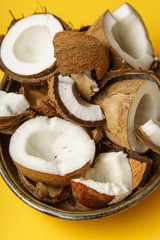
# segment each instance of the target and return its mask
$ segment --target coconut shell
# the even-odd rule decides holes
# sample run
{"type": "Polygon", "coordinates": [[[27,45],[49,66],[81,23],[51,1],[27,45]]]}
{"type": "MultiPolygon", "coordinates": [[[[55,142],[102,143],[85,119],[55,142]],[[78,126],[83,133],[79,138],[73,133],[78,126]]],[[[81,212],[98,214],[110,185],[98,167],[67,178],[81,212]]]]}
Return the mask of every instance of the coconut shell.
{"type": "Polygon", "coordinates": [[[139,128],[134,131],[134,133],[138,139],[142,142],[149,148],[153,151],[159,154],[160,154],[160,147],[153,143],[148,135],[139,127],[139,128]]]}
{"type": "Polygon", "coordinates": [[[74,196],[80,203],[86,207],[90,208],[91,209],[98,209],[103,208],[108,206],[108,203],[112,201],[115,197],[116,196],[112,196],[105,194],[99,193],[99,192],[79,182],[75,182],[71,180],[71,184],[72,192],[74,196]]]}
{"type": "Polygon", "coordinates": [[[49,185],[41,183],[42,182],[32,182],[19,171],[18,170],[18,175],[22,184],[23,184],[24,188],[26,188],[33,196],[42,201],[45,202],[54,204],[54,203],[65,200],[67,198],[71,195],[71,190],[70,186],[60,187],[49,186],[49,185]]]}
{"type": "Polygon", "coordinates": [[[17,163],[13,160],[14,163],[19,171],[22,172],[23,175],[36,182],[39,182],[44,183],[48,185],[57,186],[55,187],[65,186],[70,184],[70,180],[75,178],[79,178],[83,176],[84,176],[90,165],[90,162],[87,162],[82,168],[78,169],[75,171],[61,176],[59,175],[50,174],[29,169],[17,163]]]}
{"type": "Polygon", "coordinates": [[[57,33],[56,34],[53,41],[53,42],[55,53],[56,62],[59,70],[62,76],[67,76],[73,74],[77,74],[95,69],[96,75],[98,79],[99,79],[103,78],[107,71],[109,66],[109,62],[108,51],[105,45],[98,41],[97,39],[82,32],[70,31],[65,31],[57,33]]]}
{"type": "Polygon", "coordinates": [[[103,125],[103,129],[107,138],[116,145],[130,149],[130,145],[129,145],[127,132],[128,122],[128,118],[130,107],[136,95],[136,93],[139,87],[143,84],[145,80],[140,79],[136,79],[138,80],[135,80],[133,85],[132,81],[128,80],[117,82],[108,86],[108,87],[102,90],[94,99],[93,103],[98,104],[100,105],[102,110],[105,115],[106,119],[106,123],[103,125]]]}
{"type": "Polygon", "coordinates": [[[35,104],[34,111],[39,115],[50,117],[58,116],[56,109],[49,103],[49,100],[45,99],[41,98],[43,99],[37,99],[36,106],[35,104]]]}
{"type": "Polygon", "coordinates": [[[0,117],[0,132],[4,134],[13,134],[16,129],[17,129],[19,125],[28,119],[33,118],[35,115],[35,113],[31,110],[30,109],[18,115],[14,116],[0,117]]]}
{"type": "Polygon", "coordinates": [[[104,119],[97,121],[89,121],[83,120],[79,118],[78,118],[71,113],[66,107],[62,101],[60,96],[59,93],[59,86],[58,88],[59,83],[58,76],[55,76],[49,80],[49,88],[48,95],[50,99],[50,103],[55,107],[57,112],[60,116],[66,120],[68,120],[72,121],[72,122],[83,126],[90,127],[96,127],[101,126],[104,124],[105,120],[106,119],[104,119]]]}
{"type": "MultiPolygon", "coordinates": [[[[24,84],[38,84],[42,83],[47,82],[47,79],[53,76],[56,72],[56,68],[57,68],[55,63],[51,66],[45,70],[37,74],[29,75],[28,76],[17,74],[11,71],[4,65],[2,60],[0,56],[0,69],[5,72],[5,73],[8,77],[13,79],[14,80],[24,84]]],[[[71,30],[69,26],[60,18],[53,14],[52,14],[62,25],[65,31],[66,30],[71,30]]],[[[8,30],[16,23],[22,19],[14,19],[11,23],[9,27],[8,26],[8,30]]],[[[5,36],[3,35],[1,35],[0,38],[0,47],[2,42],[2,41],[5,36]]],[[[34,14],[38,14],[40,13],[36,13],[34,14]]],[[[45,12],[44,14],[46,14],[45,12]]]]}

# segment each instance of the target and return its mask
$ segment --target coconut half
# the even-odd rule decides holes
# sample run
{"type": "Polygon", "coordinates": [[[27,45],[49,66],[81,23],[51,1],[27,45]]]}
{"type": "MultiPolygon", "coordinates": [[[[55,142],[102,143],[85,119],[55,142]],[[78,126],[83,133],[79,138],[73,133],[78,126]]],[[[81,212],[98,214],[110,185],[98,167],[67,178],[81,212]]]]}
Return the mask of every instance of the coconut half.
{"type": "Polygon", "coordinates": [[[138,79],[134,81],[128,80],[116,82],[110,85],[104,89],[98,94],[93,102],[100,105],[106,117],[106,124],[103,125],[103,128],[107,137],[114,143],[119,146],[127,148],[132,150],[136,152],[142,153],[148,150],[148,147],[135,137],[134,130],[145,123],[152,118],[156,120],[160,119],[160,110],[159,106],[160,98],[160,91],[158,85],[154,82],[146,80],[138,79]]]}
{"type": "Polygon", "coordinates": [[[127,156],[128,155],[121,151],[119,152],[101,153],[96,157],[95,162],[93,167],[88,170],[84,178],[76,179],[71,180],[71,185],[73,194],[78,201],[83,205],[87,207],[95,209],[105,207],[109,204],[113,204],[123,199],[129,195],[132,191],[132,173],[130,165],[127,156]]]}
{"type": "Polygon", "coordinates": [[[158,152],[156,153],[160,154],[160,122],[155,120],[151,119],[137,129],[136,129],[134,133],[135,133],[136,137],[141,140],[144,144],[155,152],[158,152]]]}
{"type": "Polygon", "coordinates": [[[16,80],[26,82],[30,81],[34,83],[36,82],[35,77],[40,77],[38,81],[42,80],[40,78],[51,73],[55,68],[55,63],[53,41],[54,36],[58,32],[63,31],[63,25],[59,19],[53,15],[48,13],[43,14],[34,14],[30,16],[21,19],[15,22],[9,29],[7,33],[4,37],[2,41],[0,51],[0,55],[2,63],[2,68],[6,73],[9,76],[16,80]]]}
{"type": "Polygon", "coordinates": [[[58,112],[63,113],[67,118],[68,119],[74,122],[84,126],[96,126],[103,125],[105,122],[105,117],[99,105],[95,105],[87,102],[82,99],[79,95],[74,85],[74,80],[69,77],[63,77],[61,75],[57,76],[54,76],[56,77],[50,79],[49,84],[49,95],[51,102],[55,106],[56,106],[58,112]]]}
{"type": "Polygon", "coordinates": [[[49,118],[41,116],[27,121],[20,126],[12,136],[10,141],[9,150],[12,159],[17,167],[24,175],[33,180],[37,182],[39,181],[50,185],[61,186],[69,184],[69,180],[78,176],[82,176],[86,171],[93,160],[95,153],[95,145],[94,141],[90,138],[86,131],[81,127],[72,123],[56,117],[52,118],[49,118]]]}
{"type": "Polygon", "coordinates": [[[119,7],[111,13],[108,9],[88,30],[88,34],[92,35],[96,37],[104,43],[106,44],[110,51],[111,59],[111,65],[114,67],[121,64],[123,59],[131,66],[135,68],[149,69],[152,64],[154,60],[154,52],[151,41],[149,39],[148,33],[140,15],[138,13],[132,6],[127,3],[124,3],[119,7]]]}

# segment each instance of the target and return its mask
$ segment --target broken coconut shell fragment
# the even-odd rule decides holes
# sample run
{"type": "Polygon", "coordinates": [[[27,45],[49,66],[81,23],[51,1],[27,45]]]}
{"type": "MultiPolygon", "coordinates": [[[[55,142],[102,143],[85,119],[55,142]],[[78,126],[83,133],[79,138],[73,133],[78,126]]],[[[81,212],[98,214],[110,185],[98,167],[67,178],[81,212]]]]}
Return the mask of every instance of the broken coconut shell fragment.
{"type": "Polygon", "coordinates": [[[97,78],[98,79],[102,79],[106,73],[108,69],[109,65],[109,59],[108,50],[106,46],[98,40],[97,39],[82,32],[70,31],[64,31],[56,34],[53,41],[55,52],[56,63],[58,67],[58,69],[62,76],[67,76],[73,74],[79,74],[84,72],[87,71],[95,70],[97,78]]]}
{"type": "Polygon", "coordinates": [[[77,125],[65,120],[56,117],[50,118],[41,116],[27,121],[20,126],[12,136],[10,141],[9,148],[9,152],[12,159],[19,171],[32,180],[38,182],[47,183],[45,184],[56,186],[62,186],[69,185],[71,179],[83,176],[86,172],[90,165],[92,164],[95,153],[95,144],[94,142],[83,128],[77,125]]]}
{"type": "Polygon", "coordinates": [[[70,186],[60,187],[51,186],[40,182],[34,182],[29,179],[23,175],[20,171],[18,171],[18,175],[22,184],[23,184],[24,188],[26,188],[33,196],[42,201],[45,202],[54,204],[54,203],[62,201],[69,197],[71,194],[71,190],[70,186]]]}
{"type": "Polygon", "coordinates": [[[150,120],[135,130],[134,133],[138,139],[144,143],[145,145],[153,151],[159,154],[160,154],[160,122],[156,120],[150,119],[152,120],[150,120]]]}
{"type": "Polygon", "coordinates": [[[99,105],[97,105],[91,104],[83,100],[79,95],[75,88],[74,84],[74,80],[69,77],[63,77],[61,75],[53,77],[49,81],[49,92],[48,94],[50,99],[50,103],[54,106],[59,114],[63,116],[64,114],[64,118],[68,119],[73,122],[74,122],[83,126],[91,127],[100,126],[104,124],[105,122],[105,117],[99,105]]]}
{"type": "Polygon", "coordinates": [[[53,75],[56,68],[54,54],[53,40],[54,36],[57,32],[62,31],[67,28],[68,29],[67,25],[61,19],[57,17],[52,14],[46,13],[42,13],[40,14],[34,14],[16,21],[10,26],[8,31],[1,41],[0,54],[0,65],[1,69],[5,72],[7,76],[13,79],[22,83],[30,83],[34,84],[39,83],[44,81],[53,75]]]}
{"type": "Polygon", "coordinates": [[[106,207],[111,204],[116,203],[122,200],[131,194],[133,189],[140,185],[146,172],[147,172],[148,166],[151,166],[152,160],[142,157],[137,154],[132,153],[128,155],[122,151],[102,153],[97,156],[93,165],[87,172],[83,178],[71,180],[71,186],[73,194],[80,203],[86,207],[93,209],[97,209],[106,207]]]}
{"type": "Polygon", "coordinates": [[[136,128],[140,126],[153,117],[155,119],[160,119],[160,110],[159,106],[160,98],[160,91],[158,85],[154,82],[137,78],[134,82],[130,80],[120,81],[114,83],[105,88],[95,96],[93,103],[95,104],[99,104],[106,117],[106,122],[103,127],[105,134],[109,140],[119,146],[127,148],[132,150],[136,152],[142,153],[148,150],[148,147],[138,140],[133,133],[136,128]]]}
{"type": "Polygon", "coordinates": [[[111,13],[108,9],[102,16],[100,16],[97,20],[89,29],[87,32],[90,35],[94,36],[108,47],[111,59],[111,68],[120,66],[123,60],[131,66],[135,68],[149,69],[152,64],[154,60],[154,52],[151,41],[150,41],[147,30],[143,22],[141,17],[138,13],[132,6],[127,3],[124,3],[119,7],[111,13]]]}

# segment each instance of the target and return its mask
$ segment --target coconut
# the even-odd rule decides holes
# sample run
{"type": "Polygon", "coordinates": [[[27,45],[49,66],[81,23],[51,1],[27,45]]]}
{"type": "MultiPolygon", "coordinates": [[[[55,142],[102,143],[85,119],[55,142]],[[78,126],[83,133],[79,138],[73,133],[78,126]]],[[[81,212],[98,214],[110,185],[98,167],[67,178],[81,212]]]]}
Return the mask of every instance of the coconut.
{"type": "Polygon", "coordinates": [[[114,152],[102,153],[97,156],[94,163],[93,167],[91,167],[83,178],[71,180],[72,191],[76,199],[83,205],[89,208],[94,209],[102,208],[114,203],[118,202],[130,195],[133,189],[138,186],[142,179],[144,174],[147,167],[147,160],[143,158],[143,161],[140,156],[135,160],[132,154],[132,158],[122,151],[117,151],[119,152],[114,152]],[[144,161],[144,169],[142,165],[144,161]],[[139,163],[140,167],[138,166],[137,162],[139,163]],[[139,179],[136,177],[139,176],[139,179]]]}
{"type": "Polygon", "coordinates": [[[67,26],[63,21],[52,14],[46,13],[41,14],[34,14],[30,16],[20,19],[14,22],[10,27],[7,33],[3,38],[0,49],[1,65],[2,70],[6,73],[6,75],[17,81],[25,83],[39,83],[46,80],[48,77],[53,75],[56,67],[55,64],[54,50],[53,43],[53,39],[56,33],[64,30],[67,26]]]}
{"type": "Polygon", "coordinates": [[[20,126],[12,136],[10,141],[9,150],[11,156],[17,168],[26,176],[34,181],[39,182],[45,183],[49,185],[58,186],[64,186],[69,184],[70,179],[79,177],[84,175],[91,164],[92,164],[95,153],[95,145],[94,141],[90,138],[86,131],[81,127],[72,123],[56,117],[50,118],[41,116],[27,121],[20,126]]]}
{"type": "Polygon", "coordinates": [[[97,20],[88,30],[88,34],[93,36],[98,39],[108,47],[111,59],[111,67],[115,67],[121,65],[122,61],[124,61],[134,68],[149,69],[152,64],[154,60],[154,52],[151,41],[150,41],[147,29],[141,17],[138,13],[132,6],[127,3],[124,3],[119,7],[112,13],[108,10],[103,14],[97,20]]]}
{"type": "Polygon", "coordinates": [[[63,77],[60,75],[54,77],[49,80],[49,91],[48,96],[49,94],[51,104],[56,108],[58,113],[62,115],[63,114],[64,114],[64,118],[68,119],[74,122],[83,126],[89,126],[87,127],[103,125],[105,122],[105,117],[99,105],[97,105],[91,104],[83,100],[79,95],[74,86],[74,80],[69,77],[63,77]]]}
{"type": "Polygon", "coordinates": [[[105,88],[95,97],[94,102],[96,104],[100,104],[106,118],[106,122],[103,126],[104,131],[109,140],[118,145],[132,150],[136,152],[142,153],[148,150],[148,147],[138,140],[133,133],[135,129],[142,125],[150,119],[153,118],[158,120],[160,117],[160,110],[159,106],[160,96],[160,91],[156,83],[148,80],[134,79],[134,85],[132,80],[119,81],[112,84],[105,88]]]}

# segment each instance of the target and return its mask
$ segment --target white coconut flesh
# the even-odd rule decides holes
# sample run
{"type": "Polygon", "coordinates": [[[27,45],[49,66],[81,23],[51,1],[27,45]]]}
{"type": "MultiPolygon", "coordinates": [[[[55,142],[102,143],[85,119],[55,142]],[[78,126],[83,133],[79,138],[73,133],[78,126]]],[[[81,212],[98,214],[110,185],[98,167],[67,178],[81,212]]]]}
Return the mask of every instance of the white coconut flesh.
{"type": "Polygon", "coordinates": [[[30,106],[27,100],[24,95],[20,94],[12,93],[13,92],[8,93],[4,91],[0,90],[0,117],[2,117],[15,116],[20,114],[30,107],[30,106]]]}
{"type": "Polygon", "coordinates": [[[83,100],[78,94],[75,88],[74,84],[74,80],[73,80],[69,77],[65,77],[59,76],[59,80],[58,89],[61,100],[70,113],[71,113],[77,118],[78,118],[82,120],[94,122],[95,121],[100,121],[104,119],[105,119],[105,117],[99,105],[97,105],[91,104],[83,100]]]}
{"type": "Polygon", "coordinates": [[[128,4],[123,4],[112,13],[108,10],[104,18],[103,25],[104,32],[110,44],[123,59],[132,66],[136,68],[148,69],[152,63],[154,59],[153,57],[154,51],[145,26],[139,14],[128,4]]]}
{"type": "Polygon", "coordinates": [[[64,175],[75,171],[83,167],[88,162],[92,163],[95,153],[95,143],[89,136],[83,128],[77,125],[70,122],[56,117],[50,118],[40,116],[40,117],[35,118],[27,121],[20,126],[12,136],[10,141],[9,150],[12,159],[16,162],[22,166],[33,170],[51,174],[60,175],[64,175]]]}
{"type": "Polygon", "coordinates": [[[133,101],[130,108],[128,118],[128,139],[130,146],[132,150],[141,153],[147,151],[148,147],[144,145],[141,141],[137,139],[133,133],[136,129],[151,119],[159,120],[160,118],[160,109],[159,105],[160,101],[160,92],[159,88],[156,83],[155,83],[151,81],[145,81],[139,88],[136,93],[136,96],[133,101]]]}
{"type": "Polygon", "coordinates": [[[121,151],[119,152],[101,153],[96,157],[94,166],[88,170],[86,174],[83,178],[77,179],[73,179],[72,181],[81,183],[92,189],[93,189],[102,194],[110,195],[111,196],[115,196],[115,198],[108,204],[112,204],[117,202],[123,199],[127,196],[132,192],[132,173],[130,165],[127,156],[124,152],[121,151]]]}
{"type": "Polygon", "coordinates": [[[151,119],[144,124],[145,125],[140,126],[140,127],[145,134],[146,132],[146,134],[154,144],[160,147],[160,122],[152,119],[151,119]]]}
{"type": "Polygon", "coordinates": [[[49,14],[36,14],[29,16],[18,21],[10,28],[3,40],[0,51],[1,58],[4,64],[8,69],[14,73],[22,75],[31,75],[39,73],[53,65],[55,61],[54,54],[53,40],[54,36],[57,32],[63,31],[63,28],[61,24],[53,15],[49,14]]]}

